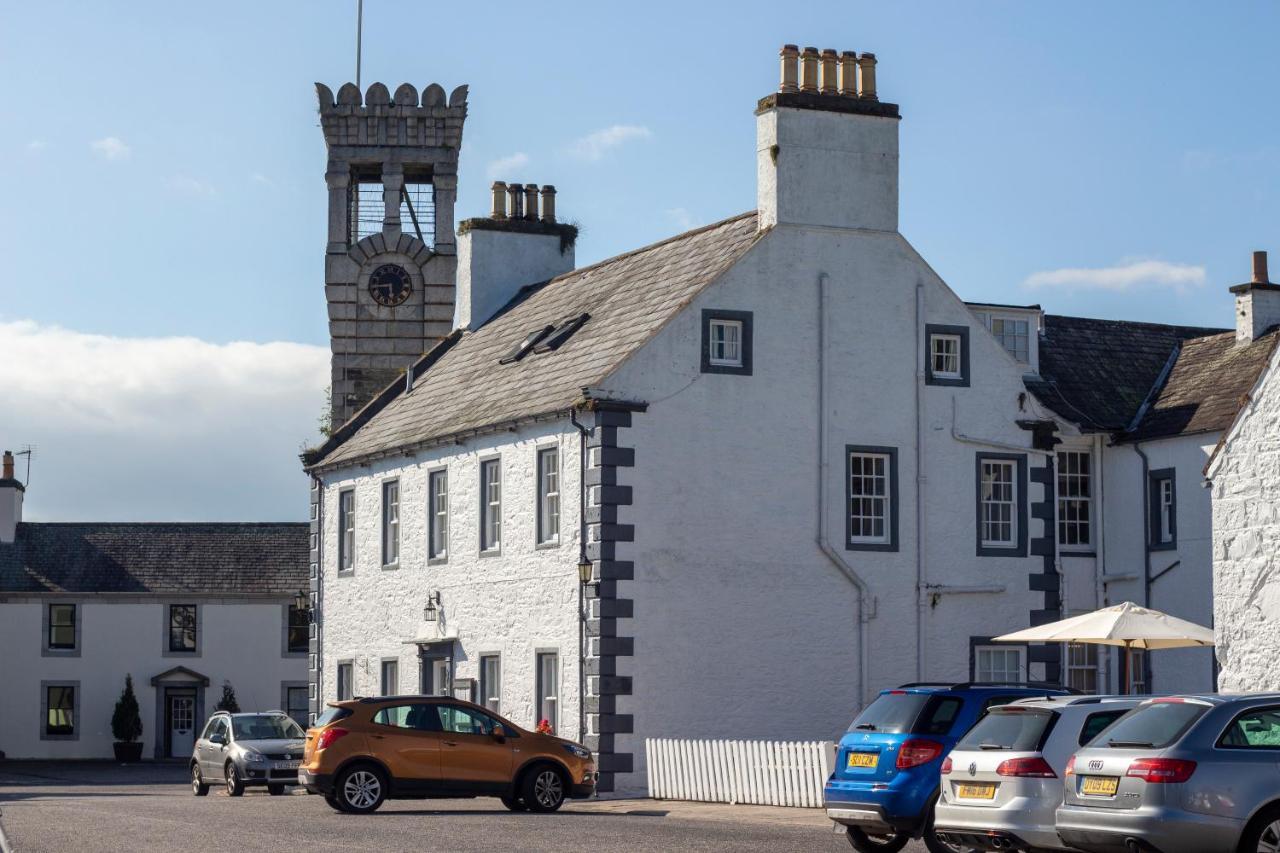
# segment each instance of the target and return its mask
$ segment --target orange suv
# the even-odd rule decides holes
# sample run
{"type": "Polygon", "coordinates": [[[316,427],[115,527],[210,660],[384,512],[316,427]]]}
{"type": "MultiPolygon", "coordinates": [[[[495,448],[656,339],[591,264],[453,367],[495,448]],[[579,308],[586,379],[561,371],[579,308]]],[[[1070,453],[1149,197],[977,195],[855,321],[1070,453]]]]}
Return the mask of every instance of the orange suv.
{"type": "Polygon", "coordinates": [[[550,812],[559,808],[565,799],[591,797],[598,775],[589,749],[565,739],[524,730],[473,703],[442,696],[398,696],[359,699],[332,703],[307,732],[303,760],[298,772],[298,784],[325,797],[327,804],[341,812],[365,814],[375,811],[387,799],[496,796],[512,811],[550,812]]]}

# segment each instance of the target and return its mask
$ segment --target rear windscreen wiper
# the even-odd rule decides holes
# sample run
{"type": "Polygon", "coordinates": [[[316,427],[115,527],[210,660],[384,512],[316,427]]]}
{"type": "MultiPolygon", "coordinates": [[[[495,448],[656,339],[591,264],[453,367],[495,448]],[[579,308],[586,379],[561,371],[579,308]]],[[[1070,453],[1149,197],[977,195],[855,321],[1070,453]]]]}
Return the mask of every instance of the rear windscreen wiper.
{"type": "Polygon", "coordinates": [[[1004,745],[992,743],[979,743],[979,748],[983,750],[1005,750],[1012,749],[1012,747],[1004,745]]]}
{"type": "Polygon", "coordinates": [[[1151,742],[1141,741],[1107,740],[1108,747],[1127,748],[1153,748],[1154,744],[1151,742]]]}
{"type": "Polygon", "coordinates": [[[855,729],[875,731],[877,728],[875,724],[867,723],[864,723],[855,725],[855,729]]]}

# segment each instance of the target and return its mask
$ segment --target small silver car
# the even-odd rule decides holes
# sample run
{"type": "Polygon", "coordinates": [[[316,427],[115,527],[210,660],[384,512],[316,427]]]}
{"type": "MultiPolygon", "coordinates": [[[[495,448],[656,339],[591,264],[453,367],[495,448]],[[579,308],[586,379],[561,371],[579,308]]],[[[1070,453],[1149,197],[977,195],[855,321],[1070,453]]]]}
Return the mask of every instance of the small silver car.
{"type": "Polygon", "coordinates": [[[933,818],[938,838],[964,850],[1036,850],[1065,849],[1055,830],[1055,811],[1063,799],[1062,775],[1069,758],[1079,748],[1141,701],[1139,697],[1087,696],[1072,695],[1025,699],[990,709],[959,742],[942,765],[940,793],[933,818]]]}
{"type": "Polygon", "coordinates": [[[1211,853],[1215,851],[1274,851],[1280,848],[1280,694],[1261,695],[1190,695],[1149,699],[1100,733],[1089,745],[1075,754],[1066,769],[1064,801],[1056,813],[1056,828],[1062,840],[1073,847],[1094,852],[1160,851],[1164,853],[1211,853]]]}
{"type": "Polygon", "coordinates": [[[305,743],[305,734],[299,725],[281,710],[256,713],[239,713],[217,712],[211,716],[195,744],[190,767],[192,793],[197,796],[207,796],[211,784],[223,784],[229,796],[240,797],[247,786],[265,786],[270,795],[284,795],[287,785],[296,785],[305,743]]]}

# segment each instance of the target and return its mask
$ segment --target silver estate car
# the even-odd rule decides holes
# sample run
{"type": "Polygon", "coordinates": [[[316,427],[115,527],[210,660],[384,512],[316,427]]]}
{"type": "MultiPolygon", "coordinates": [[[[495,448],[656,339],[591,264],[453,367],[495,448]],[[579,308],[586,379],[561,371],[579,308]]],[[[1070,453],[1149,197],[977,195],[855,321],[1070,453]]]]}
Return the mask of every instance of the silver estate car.
{"type": "Polygon", "coordinates": [[[305,733],[297,723],[281,710],[255,713],[239,713],[217,712],[211,716],[194,747],[190,766],[192,793],[197,796],[206,796],[211,784],[223,784],[229,796],[240,797],[247,786],[265,786],[271,795],[285,794],[286,785],[295,785],[305,745],[305,733]]]}
{"type": "Polygon", "coordinates": [[[1064,779],[1064,801],[1055,814],[1058,834],[1066,844],[1087,851],[1194,853],[1280,850],[1280,694],[1242,696],[1219,695],[1177,696],[1147,700],[1099,734],[1090,744],[1073,755],[1064,779]]]}
{"type": "Polygon", "coordinates": [[[940,795],[935,808],[934,823],[938,838],[958,848],[985,850],[1042,850],[1066,848],[1055,831],[1055,811],[1063,799],[1062,776],[1071,754],[1140,702],[1142,698],[1074,695],[1025,699],[990,709],[959,742],[942,765],[940,795]]]}

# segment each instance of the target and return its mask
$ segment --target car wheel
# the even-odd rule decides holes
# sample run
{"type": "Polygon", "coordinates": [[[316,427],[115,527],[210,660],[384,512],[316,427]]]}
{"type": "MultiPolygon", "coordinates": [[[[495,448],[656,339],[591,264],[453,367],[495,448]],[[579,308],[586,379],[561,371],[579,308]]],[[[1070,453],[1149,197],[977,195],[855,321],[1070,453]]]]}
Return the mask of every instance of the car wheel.
{"type": "Polygon", "coordinates": [[[204,781],[198,764],[192,763],[191,786],[193,795],[198,796],[206,796],[209,792],[209,785],[204,781]]]}
{"type": "Polygon", "coordinates": [[[345,811],[340,800],[333,794],[326,794],[324,797],[325,802],[336,811],[342,812],[345,811]]]}
{"type": "Polygon", "coordinates": [[[385,799],[387,791],[386,779],[379,769],[370,765],[358,765],[342,772],[337,779],[336,794],[343,811],[358,814],[368,814],[377,810],[385,799]]]}
{"type": "Polygon", "coordinates": [[[270,784],[266,787],[270,796],[280,796],[286,793],[285,785],[281,784],[270,784]]]}
{"type": "Polygon", "coordinates": [[[557,811],[563,803],[566,795],[566,785],[564,777],[558,769],[545,765],[533,768],[525,774],[521,788],[521,799],[530,812],[547,813],[557,811]]]}
{"type": "Polygon", "coordinates": [[[521,812],[527,810],[523,801],[517,797],[509,796],[503,796],[499,798],[504,806],[511,811],[516,812],[521,812]]]}
{"type": "Polygon", "coordinates": [[[869,833],[861,828],[854,826],[848,826],[846,834],[849,842],[853,848],[861,853],[896,853],[904,848],[910,840],[910,834],[889,830],[869,833]]]}
{"type": "Polygon", "coordinates": [[[243,795],[245,787],[243,781],[240,777],[238,770],[233,762],[228,762],[224,770],[225,776],[225,786],[227,794],[232,797],[239,797],[243,795]]]}
{"type": "Polygon", "coordinates": [[[1247,853],[1261,853],[1280,850],[1280,806],[1272,806],[1262,811],[1245,831],[1238,849],[1247,853]]]}

